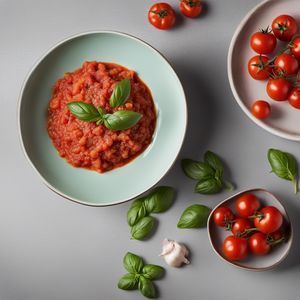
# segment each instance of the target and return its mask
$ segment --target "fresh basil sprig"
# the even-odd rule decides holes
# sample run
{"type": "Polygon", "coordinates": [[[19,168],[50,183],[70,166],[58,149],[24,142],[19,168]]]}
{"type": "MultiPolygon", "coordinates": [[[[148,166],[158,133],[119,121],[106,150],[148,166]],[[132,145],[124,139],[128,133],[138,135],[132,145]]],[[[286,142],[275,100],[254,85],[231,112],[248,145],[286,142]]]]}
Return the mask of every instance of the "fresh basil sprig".
{"type": "Polygon", "coordinates": [[[122,110],[115,112],[112,114],[107,114],[103,108],[99,107],[98,109],[92,105],[84,102],[79,101],[75,101],[67,104],[68,108],[74,116],[83,121],[90,122],[96,122],[98,125],[103,123],[108,129],[115,130],[123,130],[128,129],[134,126],[141,119],[142,115],[139,113],[134,111],[122,110]]]}
{"type": "Polygon", "coordinates": [[[289,153],[276,149],[269,149],[268,152],[268,159],[272,169],[272,172],[276,174],[279,177],[286,180],[292,181],[294,185],[294,189],[295,195],[298,191],[298,176],[297,163],[293,155],[289,153]]]}
{"type": "Polygon", "coordinates": [[[187,159],[182,159],[182,168],[185,174],[189,177],[198,181],[195,187],[195,192],[202,194],[212,194],[220,192],[224,188],[229,190],[233,190],[233,185],[228,181],[223,178],[224,168],[220,158],[214,153],[208,150],[204,155],[204,162],[187,159]]]}
{"type": "Polygon", "coordinates": [[[162,278],[165,272],[164,268],[160,266],[151,264],[144,264],[142,258],[132,253],[128,252],[123,259],[123,264],[125,268],[129,273],[126,274],[121,277],[118,283],[118,288],[125,290],[132,290],[138,288],[143,295],[148,298],[156,298],[156,290],[154,285],[152,281],[162,278]]]}
{"type": "Polygon", "coordinates": [[[110,98],[109,102],[111,107],[115,108],[121,105],[125,102],[126,102],[130,95],[131,88],[130,79],[126,78],[117,83],[115,86],[110,98]]]}
{"type": "Polygon", "coordinates": [[[198,228],[205,227],[207,223],[207,220],[211,211],[212,210],[208,207],[203,205],[202,205],[197,204],[190,206],[184,210],[177,225],[177,227],[182,229],[185,228],[198,228]]]}
{"type": "Polygon", "coordinates": [[[161,186],[155,188],[147,195],[141,198],[135,200],[131,205],[127,213],[127,222],[131,228],[131,239],[142,240],[148,236],[151,232],[155,224],[155,219],[149,214],[156,213],[160,213],[164,212],[170,208],[173,203],[175,196],[175,190],[171,187],[165,186],[161,186]]]}

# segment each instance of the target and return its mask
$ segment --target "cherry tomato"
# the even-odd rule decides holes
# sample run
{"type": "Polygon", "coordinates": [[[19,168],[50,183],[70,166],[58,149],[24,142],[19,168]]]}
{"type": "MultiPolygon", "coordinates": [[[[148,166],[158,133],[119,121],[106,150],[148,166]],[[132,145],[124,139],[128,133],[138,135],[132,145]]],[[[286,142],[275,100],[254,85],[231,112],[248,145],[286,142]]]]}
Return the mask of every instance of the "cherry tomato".
{"type": "Polygon", "coordinates": [[[169,4],[165,3],[157,3],[152,6],[151,7],[148,13],[148,19],[151,24],[155,27],[163,30],[171,28],[175,23],[175,21],[176,17],[175,12],[171,6],[169,4]]]}
{"type": "Polygon", "coordinates": [[[289,104],[293,106],[295,108],[300,109],[300,89],[298,88],[293,88],[288,98],[288,100],[289,104]]]}
{"type": "Polygon", "coordinates": [[[267,237],[264,233],[258,232],[256,233],[254,233],[249,239],[249,248],[252,253],[256,255],[264,255],[270,252],[271,248],[270,244],[267,241],[267,237]]]}
{"type": "Polygon", "coordinates": [[[251,228],[251,224],[249,220],[247,219],[241,218],[237,218],[234,222],[234,223],[231,230],[234,236],[240,237],[241,234],[245,234],[245,232],[246,230],[251,228]]]}
{"type": "Polygon", "coordinates": [[[261,100],[258,100],[254,102],[251,108],[251,111],[254,116],[259,119],[263,119],[268,118],[271,112],[271,107],[269,103],[265,101],[261,100]]]}
{"type": "Polygon", "coordinates": [[[291,50],[293,55],[299,60],[300,60],[300,37],[296,37],[292,42],[292,46],[291,50]]]}
{"type": "Polygon", "coordinates": [[[256,32],[251,36],[250,41],[250,45],[252,49],[256,52],[260,54],[266,54],[270,53],[275,49],[277,42],[276,37],[270,32],[268,28],[265,30],[261,30],[263,31],[256,32]]]}
{"type": "Polygon", "coordinates": [[[248,63],[248,71],[249,73],[254,79],[259,80],[264,80],[268,78],[269,77],[269,73],[273,70],[272,69],[267,63],[269,61],[268,57],[262,55],[258,55],[251,58],[248,63]]]}
{"type": "Polygon", "coordinates": [[[203,6],[200,0],[181,0],[179,6],[181,13],[187,17],[194,18],[200,15],[200,14],[202,10],[203,6]]]}
{"type": "Polygon", "coordinates": [[[293,56],[287,53],[283,53],[278,56],[274,62],[275,67],[274,68],[276,72],[283,71],[285,75],[292,75],[298,72],[299,66],[298,60],[293,56]]]}
{"type": "Polygon", "coordinates": [[[283,235],[281,231],[282,230],[278,230],[274,232],[267,235],[274,241],[277,241],[281,239],[282,239],[283,235]]]}
{"type": "Polygon", "coordinates": [[[269,96],[271,98],[277,101],[284,101],[288,98],[292,85],[287,79],[283,78],[277,78],[275,79],[269,79],[266,89],[269,96]]]}
{"type": "Polygon", "coordinates": [[[297,75],[297,82],[300,82],[300,70],[297,75]]]}
{"type": "Polygon", "coordinates": [[[281,213],[280,212],[276,207],[272,206],[268,206],[264,207],[259,211],[254,219],[254,224],[257,229],[262,232],[268,234],[266,233],[271,233],[277,231],[281,226],[283,222],[283,218],[281,213]]]}
{"type": "Polygon", "coordinates": [[[272,24],[272,28],[273,32],[277,39],[284,41],[290,41],[294,35],[295,35],[298,30],[298,28],[296,20],[292,17],[288,15],[280,15],[273,20],[272,24]]]}
{"type": "Polygon", "coordinates": [[[248,243],[246,239],[244,238],[240,238],[233,236],[229,236],[225,238],[223,245],[223,251],[224,255],[228,260],[235,261],[245,259],[248,253],[248,243]]]}
{"type": "Polygon", "coordinates": [[[223,227],[227,227],[229,228],[231,224],[235,217],[233,213],[230,208],[226,207],[220,207],[215,210],[213,215],[213,219],[216,225],[223,227]]]}
{"type": "Polygon", "coordinates": [[[236,200],[235,204],[235,208],[239,216],[246,218],[253,215],[259,210],[261,205],[259,200],[258,199],[255,195],[249,193],[245,193],[236,200]]]}

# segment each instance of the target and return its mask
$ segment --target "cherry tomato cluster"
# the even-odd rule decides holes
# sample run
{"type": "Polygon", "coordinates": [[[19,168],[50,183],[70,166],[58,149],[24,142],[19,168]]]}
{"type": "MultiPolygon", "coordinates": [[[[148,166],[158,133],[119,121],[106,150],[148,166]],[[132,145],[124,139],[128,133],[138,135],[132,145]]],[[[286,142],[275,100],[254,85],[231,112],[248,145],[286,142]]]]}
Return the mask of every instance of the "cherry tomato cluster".
{"type": "Polygon", "coordinates": [[[260,201],[254,194],[246,193],[235,200],[235,204],[236,216],[229,207],[220,207],[215,210],[213,216],[213,220],[216,225],[231,231],[232,235],[226,237],[223,243],[223,253],[226,258],[231,261],[237,261],[245,259],[248,256],[249,252],[255,255],[264,255],[270,252],[274,246],[284,241],[285,239],[282,232],[283,216],[277,208],[273,206],[262,206],[260,201]]]}
{"type": "MultiPolygon", "coordinates": [[[[289,104],[295,108],[300,109],[300,74],[299,70],[300,64],[300,36],[295,36],[298,30],[298,26],[296,21],[292,16],[286,15],[280,15],[273,20],[272,25],[272,29],[269,28],[253,33],[250,39],[250,46],[258,55],[253,56],[248,63],[248,73],[256,80],[268,80],[266,87],[266,91],[269,97],[276,101],[284,101],[288,100],[289,104]],[[272,58],[266,55],[273,52],[277,45],[277,40],[287,43],[281,51],[272,58]]],[[[271,110],[270,104],[264,100],[256,100],[251,107],[252,114],[259,119],[264,119],[270,116],[271,110]]]]}
{"type": "MultiPolygon", "coordinates": [[[[155,27],[159,29],[164,30],[169,29],[174,26],[176,19],[176,15],[175,11],[170,4],[166,3],[157,3],[152,5],[148,13],[148,19],[151,24],[155,27]]],[[[180,0],[179,4],[179,8],[182,14],[187,17],[192,18],[199,16],[202,11],[203,7],[201,0],[180,0]]]]}

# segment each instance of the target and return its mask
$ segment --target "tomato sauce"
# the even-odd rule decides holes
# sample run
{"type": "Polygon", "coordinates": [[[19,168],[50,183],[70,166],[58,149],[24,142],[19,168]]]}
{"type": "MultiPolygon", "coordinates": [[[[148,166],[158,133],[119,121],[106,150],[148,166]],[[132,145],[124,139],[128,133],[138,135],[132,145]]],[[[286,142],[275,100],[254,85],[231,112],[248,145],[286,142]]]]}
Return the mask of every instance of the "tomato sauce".
{"type": "Polygon", "coordinates": [[[91,61],[93,62],[84,62],[81,68],[72,72],[66,73],[63,78],[57,80],[53,89],[53,94],[48,107],[48,132],[51,139],[60,156],[64,158],[69,163],[75,167],[82,167],[102,173],[124,165],[136,157],[144,151],[151,142],[156,123],[156,113],[151,93],[147,86],[142,82],[134,71],[129,70],[122,66],[116,64],[91,61]],[[105,109],[107,113],[112,113],[119,110],[131,110],[141,113],[142,117],[136,125],[129,129],[121,131],[114,131],[107,128],[103,125],[97,125],[93,123],[81,121],[71,114],[66,105],[68,103],[74,101],[82,101],[105,109]],[[109,99],[116,83],[125,78],[129,78],[131,82],[131,93],[128,99],[122,106],[115,108],[110,107],[109,103],[109,99]]]}

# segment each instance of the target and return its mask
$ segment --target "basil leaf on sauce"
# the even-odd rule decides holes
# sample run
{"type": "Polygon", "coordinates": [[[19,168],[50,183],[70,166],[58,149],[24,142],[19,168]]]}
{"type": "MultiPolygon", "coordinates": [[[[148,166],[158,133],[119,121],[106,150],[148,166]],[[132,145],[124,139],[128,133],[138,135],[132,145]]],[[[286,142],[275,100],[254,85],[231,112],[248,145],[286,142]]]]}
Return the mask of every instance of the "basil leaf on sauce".
{"type": "Polygon", "coordinates": [[[129,79],[127,77],[116,84],[113,91],[109,101],[111,107],[115,108],[123,104],[129,98],[131,89],[131,84],[129,79]]]}
{"type": "Polygon", "coordinates": [[[83,121],[90,122],[95,122],[102,119],[102,117],[96,107],[90,104],[84,102],[78,101],[74,101],[76,102],[71,102],[67,104],[67,106],[70,111],[74,116],[83,121]]]}
{"type": "Polygon", "coordinates": [[[106,114],[103,116],[104,124],[108,129],[115,130],[123,130],[128,129],[132,127],[141,119],[142,115],[139,113],[132,111],[122,110],[116,112],[112,114],[106,114]]]}
{"type": "Polygon", "coordinates": [[[139,240],[143,240],[146,236],[150,234],[154,226],[154,218],[150,216],[146,216],[137,222],[131,229],[131,239],[139,240]]]}
{"type": "Polygon", "coordinates": [[[130,290],[137,289],[138,285],[138,279],[136,275],[131,273],[128,273],[121,277],[118,283],[118,288],[125,290],[130,290]]]}
{"type": "Polygon", "coordinates": [[[137,274],[141,272],[144,265],[142,258],[130,252],[128,252],[123,259],[123,264],[125,269],[130,273],[137,274]]]}
{"type": "Polygon", "coordinates": [[[203,205],[195,204],[185,209],[181,216],[179,221],[177,225],[177,227],[182,229],[185,228],[196,228],[205,227],[207,223],[207,220],[211,211],[212,210],[208,207],[203,205]]]}

